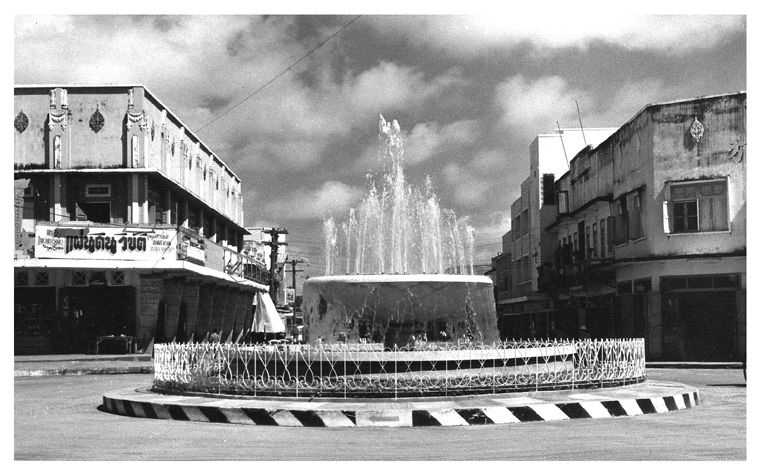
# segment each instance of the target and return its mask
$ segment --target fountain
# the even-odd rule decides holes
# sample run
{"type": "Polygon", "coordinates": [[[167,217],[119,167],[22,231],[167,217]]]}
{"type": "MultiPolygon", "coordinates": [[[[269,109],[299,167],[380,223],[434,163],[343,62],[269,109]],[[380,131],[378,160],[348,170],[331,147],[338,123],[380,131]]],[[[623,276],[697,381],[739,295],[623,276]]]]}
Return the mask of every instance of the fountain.
{"type": "Polygon", "coordinates": [[[457,220],[452,211],[441,210],[428,178],[422,191],[406,184],[402,170],[403,146],[397,121],[389,125],[381,116],[380,129],[390,167],[379,190],[373,185],[357,210],[351,210],[348,221],[338,227],[330,217],[325,222],[327,275],[306,280],[302,305],[308,342],[301,344],[168,343],[154,346],[154,381],[151,390],[104,394],[103,404],[108,412],[132,416],[262,425],[330,427],[385,427],[492,424],[573,418],[606,417],[657,412],[695,406],[699,401],[696,390],[674,387],[672,396],[631,399],[630,391],[618,393],[623,401],[578,400],[567,398],[562,402],[540,402],[540,391],[605,388],[646,382],[644,339],[615,340],[501,341],[497,328],[495,306],[490,278],[472,275],[473,230],[465,220],[457,220]],[[497,393],[515,393],[516,397],[493,397],[497,393]]]}
{"type": "Polygon", "coordinates": [[[380,136],[386,169],[378,184],[372,183],[361,204],[338,226],[331,217],[324,220],[326,276],[310,278],[304,284],[302,306],[306,344],[168,344],[155,346],[154,391],[174,394],[199,393],[231,394],[248,397],[373,398],[388,400],[402,397],[449,396],[504,392],[550,390],[629,384],[644,381],[644,340],[574,341],[505,341],[499,336],[492,281],[486,277],[473,275],[474,231],[465,219],[457,219],[453,212],[441,208],[428,177],[421,189],[407,184],[403,170],[403,143],[399,124],[380,118],[380,136]]]}
{"type": "Polygon", "coordinates": [[[305,333],[310,342],[336,343],[345,342],[374,344],[389,348],[418,345],[422,342],[446,342],[493,344],[499,341],[491,279],[473,275],[474,230],[465,219],[457,219],[453,211],[441,208],[428,176],[421,190],[407,183],[403,168],[403,140],[398,121],[387,122],[380,116],[380,138],[386,170],[380,181],[380,187],[372,183],[368,192],[356,210],[351,208],[347,222],[337,226],[332,216],[324,221],[326,276],[308,279],[304,285],[302,309],[304,313],[305,333]]]}

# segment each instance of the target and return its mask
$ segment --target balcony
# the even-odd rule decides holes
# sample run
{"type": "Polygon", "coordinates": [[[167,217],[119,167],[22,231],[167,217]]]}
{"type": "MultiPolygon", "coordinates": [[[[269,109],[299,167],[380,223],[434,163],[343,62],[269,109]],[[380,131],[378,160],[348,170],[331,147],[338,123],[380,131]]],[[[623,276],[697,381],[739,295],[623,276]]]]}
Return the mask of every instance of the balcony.
{"type": "Polygon", "coordinates": [[[556,288],[566,288],[594,283],[602,283],[606,285],[610,280],[609,276],[612,275],[612,280],[614,284],[614,274],[607,270],[607,265],[614,259],[610,258],[598,258],[593,253],[593,249],[589,248],[585,252],[579,251],[572,251],[570,246],[563,248],[558,248],[555,254],[554,262],[545,263],[538,267],[538,285],[539,291],[545,291],[556,288]]]}
{"type": "Polygon", "coordinates": [[[268,286],[269,273],[264,262],[258,260],[248,255],[237,252],[203,237],[194,230],[181,227],[179,233],[177,256],[177,260],[186,260],[211,269],[223,272],[229,275],[259,283],[268,286]]]}

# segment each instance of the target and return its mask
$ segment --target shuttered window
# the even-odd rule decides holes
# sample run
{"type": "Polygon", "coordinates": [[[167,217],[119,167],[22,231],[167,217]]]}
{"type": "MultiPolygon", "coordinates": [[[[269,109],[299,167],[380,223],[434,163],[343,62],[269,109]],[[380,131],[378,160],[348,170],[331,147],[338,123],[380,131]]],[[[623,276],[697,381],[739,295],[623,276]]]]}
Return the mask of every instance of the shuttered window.
{"type": "Polygon", "coordinates": [[[703,182],[687,184],[672,185],[670,191],[671,205],[668,211],[673,213],[666,217],[672,233],[687,233],[717,231],[723,231],[728,230],[727,183],[725,179],[720,181],[703,182]]]}

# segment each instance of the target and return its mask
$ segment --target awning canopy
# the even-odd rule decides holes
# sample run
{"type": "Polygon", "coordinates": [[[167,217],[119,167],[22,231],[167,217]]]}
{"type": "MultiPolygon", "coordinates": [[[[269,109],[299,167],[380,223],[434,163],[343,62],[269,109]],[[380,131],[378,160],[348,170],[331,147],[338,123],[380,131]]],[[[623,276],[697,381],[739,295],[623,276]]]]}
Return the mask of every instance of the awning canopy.
{"type": "Polygon", "coordinates": [[[617,291],[613,288],[602,284],[594,283],[590,283],[582,286],[570,288],[570,295],[574,297],[594,297],[602,295],[612,294],[617,291]]]}
{"type": "Polygon", "coordinates": [[[285,325],[280,316],[269,294],[264,292],[257,292],[257,304],[253,324],[252,331],[256,333],[284,333],[286,329],[285,325]]]}

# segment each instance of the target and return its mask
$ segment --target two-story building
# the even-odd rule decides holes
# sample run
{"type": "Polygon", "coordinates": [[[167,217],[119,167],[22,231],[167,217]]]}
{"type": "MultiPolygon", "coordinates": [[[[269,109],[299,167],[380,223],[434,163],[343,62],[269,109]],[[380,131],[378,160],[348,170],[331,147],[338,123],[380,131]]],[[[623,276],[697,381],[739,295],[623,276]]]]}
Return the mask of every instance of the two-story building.
{"type": "Polygon", "coordinates": [[[649,104],[608,138],[594,147],[585,147],[571,160],[570,169],[555,182],[556,204],[545,204],[548,213],[555,213],[555,220],[543,228],[542,240],[555,247],[553,259],[541,263],[538,291],[554,297],[555,320],[570,330],[584,324],[593,337],[645,337],[648,358],[665,360],[726,361],[741,359],[746,352],[746,92],[649,104]]]}
{"type": "Polygon", "coordinates": [[[257,292],[267,292],[268,273],[262,260],[244,253],[243,188],[239,177],[159,100],[142,85],[44,86],[16,86],[14,90],[14,167],[15,185],[14,336],[16,353],[84,352],[91,349],[98,336],[125,336],[137,351],[147,351],[154,342],[203,340],[214,327],[228,340],[236,340],[251,323],[251,305],[257,292]]]}

